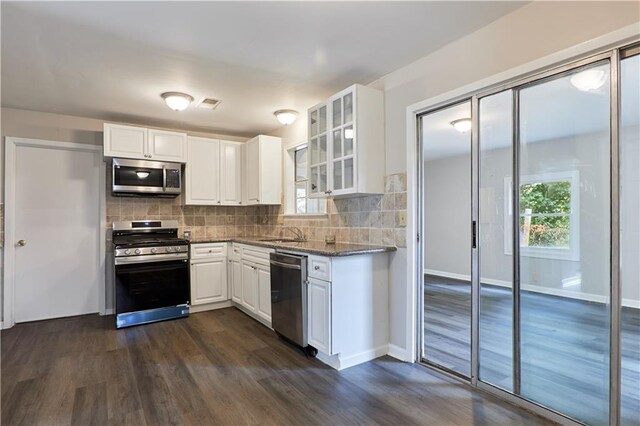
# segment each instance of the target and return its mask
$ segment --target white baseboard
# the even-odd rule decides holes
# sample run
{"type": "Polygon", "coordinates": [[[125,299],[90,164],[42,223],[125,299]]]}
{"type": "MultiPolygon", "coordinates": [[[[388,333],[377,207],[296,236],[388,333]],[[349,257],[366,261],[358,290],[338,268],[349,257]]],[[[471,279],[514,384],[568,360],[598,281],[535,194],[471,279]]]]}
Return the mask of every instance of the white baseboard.
{"type": "MultiPolygon", "coordinates": [[[[523,283],[521,289],[527,291],[556,296],[606,304],[609,303],[609,297],[586,293],[580,293],[568,291],[563,289],[551,288],[523,283]]],[[[467,275],[429,269],[425,269],[424,274],[465,281],[470,281],[471,277],[467,275]]],[[[488,278],[481,278],[481,283],[502,287],[512,287],[511,282],[488,278]]],[[[640,309],[640,300],[622,298],[622,306],[640,309]]]]}
{"type": "Polygon", "coordinates": [[[325,364],[331,367],[336,370],[340,370],[340,363],[337,355],[328,355],[322,352],[318,351],[316,358],[325,364]]]}
{"type": "Polygon", "coordinates": [[[405,349],[398,346],[390,343],[388,346],[388,352],[387,354],[392,357],[405,362],[410,362],[408,357],[407,356],[407,352],[405,349]]]}
{"type": "Polygon", "coordinates": [[[357,365],[361,364],[385,355],[388,353],[389,349],[387,344],[375,348],[352,354],[345,356],[341,354],[333,355],[333,356],[325,354],[319,351],[317,355],[317,358],[324,363],[339,371],[357,365]]]}
{"type": "Polygon", "coordinates": [[[448,272],[430,269],[425,269],[424,272],[425,275],[432,275],[447,278],[453,279],[457,280],[468,281],[470,282],[471,278],[470,275],[467,275],[448,272]]]}
{"type": "Polygon", "coordinates": [[[231,307],[233,306],[230,300],[219,302],[197,305],[190,305],[190,313],[195,313],[225,308],[231,307]]]}
{"type": "Polygon", "coordinates": [[[110,308],[108,309],[104,309],[106,310],[102,313],[99,314],[102,316],[111,315],[115,314],[115,310],[114,308],[110,308]]]}

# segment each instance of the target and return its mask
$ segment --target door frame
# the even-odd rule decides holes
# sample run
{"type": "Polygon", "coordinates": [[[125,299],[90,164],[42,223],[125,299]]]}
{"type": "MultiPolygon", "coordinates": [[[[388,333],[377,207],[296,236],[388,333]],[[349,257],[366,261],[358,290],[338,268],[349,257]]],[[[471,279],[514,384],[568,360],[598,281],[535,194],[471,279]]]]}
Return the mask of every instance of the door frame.
{"type": "MultiPolygon", "coordinates": [[[[15,254],[16,248],[15,233],[16,165],[16,147],[31,147],[43,149],[50,149],[87,152],[99,155],[102,151],[102,147],[94,145],[15,137],[5,137],[4,181],[5,233],[3,255],[4,259],[3,279],[4,285],[2,290],[3,302],[3,317],[2,328],[6,329],[15,325],[15,313],[14,309],[15,295],[15,254]]],[[[100,156],[99,186],[98,191],[99,196],[98,239],[96,262],[99,276],[98,301],[98,311],[100,315],[106,314],[105,259],[106,231],[106,165],[100,156]]]]}
{"type": "MultiPolygon", "coordinates": [[[[496,75],[411,105],[406,110],[407,182],[408,207],[407,236],[407,361],[420,362],[422,353],[423,327],[422,309],[423,279],[424,272],[421,236],[423,229],[423,208],[420,182],[422,178],[421,162],[422,148],[420,120],[421,116],[455,104],[467,99],[472,100],[472,220],[478,220],[478,102],[480,98],[511,88],[525,85],[529,82],[536,81],[603,59],[609,59],[611,66],[611,168],[611,269],[610,330],[620,330],[619,309],[620,305],[619,276],[618,175],[618,131],[617,126],[618,106],[617,91],[612,90],[619,85],[616,78],[619,59],[618,50],[640,41],[636,26],[632,25],[600,37],[517,67],[496,75]]],[[[471,380],[465,379],[463,381],[478,389],[486,391],[560,424],[579,424],[574,419],[478,380],[478,336],[479,313],[478,250],[472,250],[472,325],[471,380]]],[[[610,424],[618,424],[620,407],[618,399],[620,388],[620,336],[611,332],[610,353],[610,424]]]]}

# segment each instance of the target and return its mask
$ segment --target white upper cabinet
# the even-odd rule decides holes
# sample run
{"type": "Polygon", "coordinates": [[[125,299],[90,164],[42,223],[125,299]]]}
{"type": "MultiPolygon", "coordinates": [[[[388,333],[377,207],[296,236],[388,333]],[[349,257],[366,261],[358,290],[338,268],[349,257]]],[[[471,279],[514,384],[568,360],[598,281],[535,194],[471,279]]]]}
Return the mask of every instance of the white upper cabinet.
{"type": "Polygon", "coordinates": [[[327,197],[356,196],[370,194],[382,194],[384,190],[384,99],[381,91],[360,85],[354,85],[329,98],[327,101],[308,110],[310,158],[309,164],[310,190],[310,197],[327,197]]]}
{"type": "Polygon", "coordinates": [[[173,132],[160,130],[148,129],[148,154],[150,159],[161,161],[180,162],[186,162],[186,145],[187,135],[183,133],[173,132]]]}
{"type": "Polygon", "coordinates": [[[185,167],[185,204],[194,205],[213,205],[220,204],[220,186],[218,165],[220,161],[220,141],[213,139],[209,139],[193,137],[189,137],[187,141],[187,163],[185,167]]]}
{"type": "Polygon", "coordinates": [[[242,151],[243,143],[220,140],[220,200],[222,205],[242,205],[242,151]]]}
{"type": "Polygon", "coordinates": [[[274,205],[281,204],[282,184],[282,150],[281,139],[277,137],[259,135],[246,143],[245,152],[245,174],[246,200],[247,204],[252,205],[260,204],[265,205],[274,205]]]}
{"type": "Polygon", "coordinates": [[[147,129],[138,127],[104,123],[104,140],[103,147],[105,156],[126,158],[145,159],[147,142],[147,129]]]}
{"type": "Polygon", "coordinates": [[[104,156],[109,157],[113,157],[176,162],[185,163],[187,158],[186,147],[187,134],[161,130],[149,129],[141,127],[106,123],[104,125],[104,156]]]}
{"type": "Polygon", "coordinates": [[[310,185],[309,192],[311,196],[326,196],[328,189],[327,173],[328,167],[327,144],[328,137],[327,130],[327,105],[324,103],[311,108],[308,112],[308,146],[309,158],[308,162],[309,166],[310,185]]]}
{"type": "Polygon", "coordinates": [[[187,163],[185,169],[185,205],[242,205],[242,151],[243,143],[195,137],[187,137],[187,163]]]}

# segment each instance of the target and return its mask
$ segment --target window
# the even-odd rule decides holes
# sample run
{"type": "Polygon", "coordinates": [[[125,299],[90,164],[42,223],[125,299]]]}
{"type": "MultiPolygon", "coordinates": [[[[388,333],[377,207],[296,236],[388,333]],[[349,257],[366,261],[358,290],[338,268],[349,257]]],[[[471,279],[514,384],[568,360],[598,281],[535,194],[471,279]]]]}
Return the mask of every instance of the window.
{"type": "Polygon", "coordinates": [[[307,145],[303,144],[296,147],[289,151],[290,158],[293,160],[292,181],[292,196],[288,197],[289,202],[293,205],[293,208],[289,207],[287,213],[299,215],[322,214],[326,214],[326,201],[323,199],[316,199],[308,198],[309,191],[308,190],[309,183],[308,176],[308,152],[307,145]]]}
{"type": "MultiPolygon", "coordinates": [[[[579,260],[579,179],[578,171],[573,172],[551,173],[542,175],[522,176],[520,184],[520,210],[519,214],[521,255],[525,256],[573,260],[579,260]]],[[[512,255],[512,249],[509,236],[511,233],[513,217],[512,204],[512,178],[505,178],[505,254],[512,255]]]]}

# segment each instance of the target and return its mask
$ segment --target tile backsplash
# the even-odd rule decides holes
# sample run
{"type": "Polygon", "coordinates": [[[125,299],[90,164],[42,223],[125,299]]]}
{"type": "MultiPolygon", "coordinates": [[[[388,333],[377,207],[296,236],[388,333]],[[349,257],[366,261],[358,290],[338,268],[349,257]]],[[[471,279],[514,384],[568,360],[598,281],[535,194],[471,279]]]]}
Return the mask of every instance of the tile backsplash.
{"type": "Polygon", "coordinates": [[[343,199],[327,200],[327,215],[308,218],[297,216],[284,216],[284,205],[272,206],[239,206],[235,207],[211,206],[183,206],[181,197],[172,199],[119,197],[107,196],[107,226],[110,230],[113,221],[140,220],[177,220],[180,228],[180,234],[187,229],[191,231],[192,238],[220,238],[236,236],[271,236],[294,237],[286,228],[290,226],[296,226],[302,230],[307,239],[323,241],[327,235],[334,235],[337,242],[384,245],[395,245],[399,247],[406,247],[406,232],[402,217],[407,212],[406,173],[385,176],[385,194],[343,199]]]}

